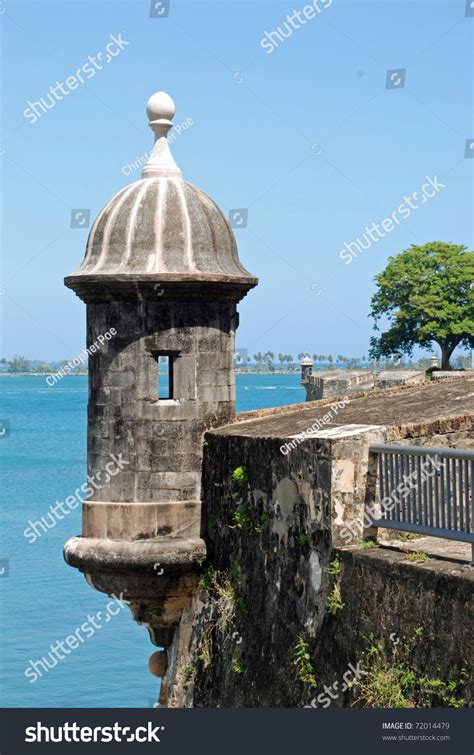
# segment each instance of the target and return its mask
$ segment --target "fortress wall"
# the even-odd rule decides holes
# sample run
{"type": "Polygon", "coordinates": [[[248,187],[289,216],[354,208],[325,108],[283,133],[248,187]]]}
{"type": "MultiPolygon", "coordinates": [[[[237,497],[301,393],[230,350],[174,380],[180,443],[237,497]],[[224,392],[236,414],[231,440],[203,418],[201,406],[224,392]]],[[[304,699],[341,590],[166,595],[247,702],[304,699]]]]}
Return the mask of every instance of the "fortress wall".
{"type": "MultiPolygon", "coordinates": [[[[447,420],[396,428],[381,428],[353,435],[325,437],[307,439],[285,456],[280,452],[283,438],[228,435],[222,432],[206,434],[203,479],[203,532],[212,569],[205,575],[190,610],[185,613],[169,654],[169,670],[163,684],[162,703],[176,706],[219,707],[282,707],[319,706],[318,698],[326,686],[339,681],[351,662],[355,667],[368,648],[370,635],[384,642],[410,643],[416,628],[423,627],[425,639],[413,653],[413,667],[450,681],[473,656],[472,570],[469,566],[434,560],[418,565],[401,553],[387,549],[341,548],[341,529],[347,517],[361,516],[371,483],[368,479],[368,444],[389,435],[418,443],[436,433],[440,445],[452,443],[457,435],[469,432],[465,416],[447,420]],[[302,682],[295,661],[295,644],[301,636],[307,643],[318,687],[302,682]],[[344,607],[331,616],[326,602],[338,581],[344,607]],[[342,563],[339,578],[327,571],[338,552],[342,563]],[[243,467],[249,479],[238,483],[231,473],[243,467]],[[456,645],[446,652],[447,637],[456,645]]],[[[331,701],[332,706],[353,705],[355,692],[348,690],[331,701]]],[[[466,693],[466,703],[473,698],[472,684],[466,693]]]]}

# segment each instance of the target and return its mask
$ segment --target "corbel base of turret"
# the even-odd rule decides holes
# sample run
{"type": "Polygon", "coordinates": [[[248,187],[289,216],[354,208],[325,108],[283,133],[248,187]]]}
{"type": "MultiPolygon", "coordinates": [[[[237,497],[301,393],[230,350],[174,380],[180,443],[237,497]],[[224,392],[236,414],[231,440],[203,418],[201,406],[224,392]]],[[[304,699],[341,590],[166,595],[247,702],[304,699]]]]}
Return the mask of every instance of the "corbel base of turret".
{"type": "Polygon", "coordinates": [[[143,540],[126,541],[85,537],[73,537],[64,545],[64,556],[67,563],[81,571],[91,587],[110,596],[115,597],[128,604],[134,619],[148,629],[152,643],[165,649],[164,653],[154,654],[150,659],[150,671],[159,677],[166,671],[168,650],[172,645],[184,611],[190,607],[197,590],[203,563],[206,557],[206,544],[199,538],[160,537],[143,540]]]}

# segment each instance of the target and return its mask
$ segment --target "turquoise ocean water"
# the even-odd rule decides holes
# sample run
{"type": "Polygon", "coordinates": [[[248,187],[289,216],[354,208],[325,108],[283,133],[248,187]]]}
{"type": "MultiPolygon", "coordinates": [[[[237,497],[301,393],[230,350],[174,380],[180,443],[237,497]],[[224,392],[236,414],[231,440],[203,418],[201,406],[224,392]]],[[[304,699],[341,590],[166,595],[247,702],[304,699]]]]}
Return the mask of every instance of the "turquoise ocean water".
{"type": "MultiPolygon", "coordinates": [[[[1,673],[0,707],[149,707],[156,701],[159,681],[150,675],[146,665],[153,648],[146,629],[133,622],[128,608],[119,611],[115,604],[107,615],[108,597],[91,589],[81,574],[63,562],[62,549],[65,540],[81,531],[81,515],[79,506],[34,542],[23,534],[30,520],[35,521],[46,515],[49,507],[71,495],[86,479],[86,425],[87,377],[70,377],[51,387],[39,377],[0,377],[2,399],[0,419],[10,419],[10,435],[0,437],[0,455],[2,470],[2,489],[0,531],[1,673]],[[42,675],[32,682],[33,674],[24,675],[30,663],[47,656],[51,645],[64,640],[88,620],[88,616],[94,616],[97,629],[72,651],[46,672],[39,666],[42,675]],[[96,617],[99,611],[110,620],[96,617]]],[[[239,411],[296,403],[305,400],[298,373],[292,375],[237,375],[237,407],[239,411]]]]}

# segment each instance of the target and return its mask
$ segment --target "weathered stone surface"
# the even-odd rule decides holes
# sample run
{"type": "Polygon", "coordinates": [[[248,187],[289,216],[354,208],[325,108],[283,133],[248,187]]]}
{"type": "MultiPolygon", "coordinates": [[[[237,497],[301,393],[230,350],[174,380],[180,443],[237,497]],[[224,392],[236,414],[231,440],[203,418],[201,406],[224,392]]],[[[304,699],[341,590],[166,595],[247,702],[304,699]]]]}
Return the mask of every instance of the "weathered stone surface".
{"type": "Polygon", "coordinates": [[[199,498],[199,480],[203,445],[199,439],[205,430],[234,416],[235,396],[233,365],[235,323],[235,304],[210,302],[198,303],[129,300],[118,303],[95,302],[88,305],[88,343],[94,343],[104,330],[115,328],[117,335],[107,343],[107,352],[98,351],[90,360],[91,383],[89,409],[89,476],[103,475],[111,454],[123,454],[128,474],[109,478],[106,485],[94,492],[90,500],[119,501],[151,501],[170,500],[169,485],[160,486],[159,472],[182,473],[182,480],[186,481],[186,473],[194,473],[193,484],[173,484],[178,500],[199,498]],[[173,401],[158,400],[158,354],[173,354],[173,401]],[[216,333],[216,324],[226,336],[224,351],[200,353],[196,348],[200,335],[216,333]],[[155,451],[157,437],[163,438],[159,452],[155,451]],[[182,354],[179,346],[182,339],[187,351],[182,354]],[[103,411],[108,404],[114,409],[108,414],[103,411]]]}
{"type": "MultiPolygon", "coordinates": [[[[185,612],[169,651],[172,661],[162,687],[162,704],[204,707],[278,707],[321,706],[316,700],[326,685],[340,684],[350,662],[356,667],[373,640],[388,644],[396,637],[407,643],[421,626],[425,634],[412,660],[415,673],[455,682],[463,667],[473,666],[472,567],[432,559],[418,565],[394,549],[343,548],[345,527],[356,522],[354,543],[373,533],[364,527],[364,509],[375,500],[376,480],[368,445],[394,436],[402,443],[429,444],[435,433],[438,445],[455,446],[472,437],[472,416],[458,413],[472,388],[466,383],[461,387],[449,386],[443,408],[444,419],[436,417],[439,405],[438,386],[404,388],[406,425],[401,422],[400,389],[385,391],[386,403],[355,398],[335,426],[303,440],[285,454],[280,449],[328,406],[323,402],[312,409],[278,410],[207,433],[203,473],[203,535],[208,547],[209,578],[185,612]],[[295,646],[299,637],[306,641],[318,687],[302,682],[295,664],[295,646]],[[327,602],[337,583],[343,606],[330,614],[327,602]],[[397,425],[351,425],[346,421],[355,417],[368,421],[396,420],[397,425]],[[219,617],[229,615],[229,601],[235,609],[223,630],[217,629],[219,617]],[[342,560],[339,575],[333,574],[331,565],[338,551],[342,560]],[[231,473],[240,467],[246,469],[242,483],[234,480],[231,473]],[[446,643],[451,633],[457,650],[446,654],[446,643]]],[[[357,703],[354,691],[347,690],[328,703],[341,707],[357,703]]],[[[465,706],[474,698],[472,675],[462,691],[465,706]]]]}
{"type": "Polygon", "coordinates": [[[165,536],[190,538],[199,536],[200,528],[200,501],[170,502],[125,503],[95,502],[88,501],[83,504],[83,537],[91,538],[132,541],[165,536]]]}
{"type": "Polygon", "coordinates": [[[130,542],[86,537],[73,537],[65,544],[64,553],[66,562],[84,573],[89,584],[99,591],[122,597],[128,604],[141,604],[149,613],[150,623],[160,626],[165,606],[167,613],[166,625],[175,627],[179,622],[179,616],[176,612],[179,604],[189,605],[197,587],[199,576],[199,564],[205,559],[206,547],[203,539],[165,536],[130,542]]]}
{"type": "Polygon", "coordinates": [[[148,663],[148,667],[151,674],[158,677],[162,677],[166,673],[167,667],[167,656],[166,651],[155,651],[150,657],[148,663]]]}
{"type": "MultiPolygon", "coordinates": [[[[413,668],[422,676],[455,681],[463,665],[469,668],[470,678],[464,692],[465,705],[474,700],[474,680],[472,674],[474,655],[474,570],[470,566],[434,559],[421,564],[410,562],[403,553],[383,548],[367,550],[355,549],[341,552],[342,562],[342,576],[341,587],[345,608],[341,610],[331,632],[322,637],[317,656],[330,672],[327,683],[339,678],[349,663],[356,664],[367,645],[366,639],[373,632],[389,646],[391,641],[403,644],[411,641],[418,627],[423,627],[423,639],[414,645],[413,668]]],[[[352,697],[349,691],[336,704],[351,704],[352,697]]]]}
{"type": "Polygon", "coordinates": [[[166,571],[171,573],[192,564],[206,555],[205,546],[201,538],[159,537],[134,542],[126,541],[112,541],[108,539],[73,537],[66,543],[65,557],[68,564],[83,568],[93,565],[98,571],[122,572],[133,567],[134,571],[153,574],[155,570],[155,565],[158,561],[162,565],[166,565],[166,571]]]}
{"type": "MultiPolygon", "coordinates": [[[[474,412],[474,376],[465,378],[449,380],[412,386],[403,386],[351,396],[349,403],[333,415],[327,426],[332,427],[355,424],[390,426],[392,434],[396,433],[397,428],[407,428],[411,423],[417,427],[424,423],[438,422],[440,427],[447,427],[451,417],[457,428],[462,415],[466,418],[466,427],[471,423],[474,412]]],[[[265,436],[286,438],[304,431],[337,404],[331,399],[322,400],[293,406],[243,413],[238,416],[236,425],[223,427],[218,431],[222,434],[265,436]]]]}
{"type": "Polygon", "coordinates": [[[119,192],[98,216],[90,232],[85,258],[79,270],[67,278],[67,284],[74,288],[81,283],[81,279],[102,278],[102,285],[115,275],[129,276],[132,281],[147,275],[161,284],[156,290],[156,296],[175,275],[185,275],[187,280],[198,277],[214,281],[236,281],[252,287],[257,281],[243,267],[238,259],[234,235],[225,216],[208,196],[198,188],[177,178],[152,177],[139,180],[119,192]]]}
{"type": "Polygon", "coordinates": [[[454,378],[463,379],[468,376],[470,377],[474,376],[474,370],[458,370],[460,371],[452,370],[447,371],[441,370],[433,370],[431,374],[431,378],[433,381],[440,380],[444,380],[448,379],[450,380],[454,378]]]}
{"type": "Polygon", "coordinates": [[[148,101],[147,110],[156,141],[142,179],[119,192],[101,212],[92,227],[83,265],[64,281],[87,303],[87,346],[89,351],[88,476],[87,500],[83,508],[83,536],[69,540],[65,547],[66,562],[80,569],[96,590],[124,595],[135,616],[149,627],[152,638],[172,643],[174,630],[195,592],[206,550],[200,537],[200,491],[204,431],[235,419],[235,383],[234,372],[235,332],[238,322],[236,305],[258,281],[240,264],[233,232],[219,207],[201,190],[182,180],[181,173],[170,153],[166,137],[175,110],[171,98],[164,93],[157,93],[148,101]],[[169,365],[168,379],[159,373],[159,357],[167,357],[169,365]]]}
{"type": "Polygon", "coordinates": [[[375,378],[373,372],[366,370],[336,370],[334,371],[320,371],[310,374],[303,374],[302,382],[306,389],[306,401],[312,401],[329,397],[343,396],[373,388],[375,384],[375,378]]]}
{"type": "Polygon", "coordinates": [[[425,381],[425,371],[411,370],[403,370],[395,369],[393,370],[384,370],[375,374],[375,387],[381,389],[398,386],[399,385],[409,385],[420,384],[425,381]]]}
{"type": "Polygon", "coordinates": [[[306,401],[314,401],[323,398],[350,395],[373,389],[383,389],[399,385],[406,385],[419,384],[425,382],[425,372],[416,370],[404,370],[396,369],[377,372],[359,369],[355,370],[342,369],[329,371],[323,370],[313,372],[311,362],[307,365],[302,361],[302,383],[306,389],[306,401]]]}

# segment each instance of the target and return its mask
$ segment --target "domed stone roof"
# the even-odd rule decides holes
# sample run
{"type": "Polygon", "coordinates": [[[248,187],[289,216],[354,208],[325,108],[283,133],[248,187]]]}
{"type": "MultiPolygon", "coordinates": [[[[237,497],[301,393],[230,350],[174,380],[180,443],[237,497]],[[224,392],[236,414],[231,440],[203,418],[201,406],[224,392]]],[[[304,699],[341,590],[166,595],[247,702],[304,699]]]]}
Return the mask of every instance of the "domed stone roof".
{"type": "Polygon", "coordinates": [[[142,178],[118,192],[99,214],[90,231],[84,261],[77,271],[65,279],[65,283],[79,293],[90,287],[124,285],[128,282],[199,282],[236,284],[248,290],[258,283],[240,263],[234,235],[227,220],[215,202],[199,188],[184,180],[170,152],[167,136],[174,113],[174,103],[167,94],[160,92],[151,97],[147,105],[150,126],[155,133],[155,144],[149,160],[142,173],[142,178]]]}
{"type": "Polygon", "coordinates": [[[201,274],[208,276],[236,276],[240,278],[251,278],[238,259],[235,239],[229,224],[216,204],[202,191],[190,183],[174,178],[151,177],[141,179],[119,192],[100,213],[90,233],[85,260],[80,269],[81,273],[107,274],[112,273],[143,273],[161,277],[165,274],[186,273],[190,275],[201,274]]]}

